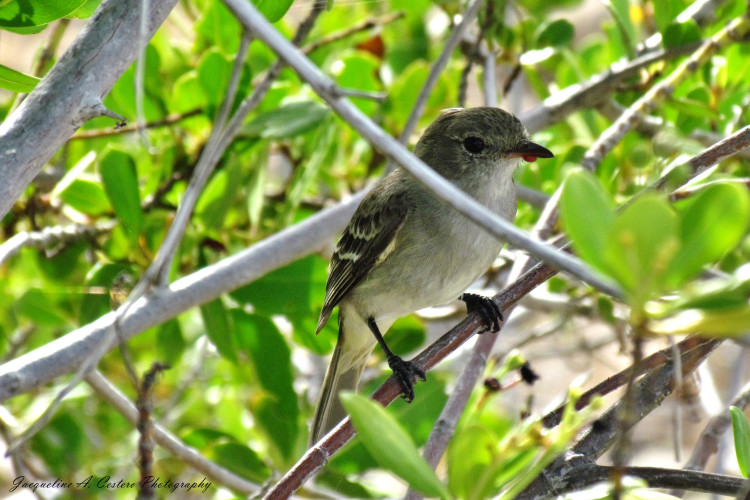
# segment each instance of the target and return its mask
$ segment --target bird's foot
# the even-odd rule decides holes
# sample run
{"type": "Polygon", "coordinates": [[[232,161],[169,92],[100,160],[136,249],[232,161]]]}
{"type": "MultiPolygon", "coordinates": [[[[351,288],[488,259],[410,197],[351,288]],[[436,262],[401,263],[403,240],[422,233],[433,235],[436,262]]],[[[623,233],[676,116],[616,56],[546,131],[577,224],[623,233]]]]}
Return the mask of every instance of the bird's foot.
{"type": "Polygon", "coordinates": [[[418,378],[426,382],[426,377],[425,372],[418,367],[413,362],[407,361],[396,355],[391,355],[388,359],[388,366],[392,369],[394,376],[399,383],[402,389],[402,396],[407,402],[411,402],[414,398],[414,385],[418,378]]]}
{"type": "Polygon", "coordinates": [[[466,303],[468,312],[471,313],[477,313],[483,320],[485,324],[484,328],[477,333],[481,334],[488,331],[496,332],[500,330],[500,322],[505,320],[497,304],[491,298],[471,293],[463,293],[458,299],[466,303]]]}

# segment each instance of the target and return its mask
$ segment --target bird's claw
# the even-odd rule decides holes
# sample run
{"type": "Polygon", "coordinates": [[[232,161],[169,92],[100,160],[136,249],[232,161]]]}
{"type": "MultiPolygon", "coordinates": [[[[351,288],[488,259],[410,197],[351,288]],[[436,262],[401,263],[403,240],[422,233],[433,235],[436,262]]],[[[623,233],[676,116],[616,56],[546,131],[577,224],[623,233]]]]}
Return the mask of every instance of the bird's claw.
{"type": "Polygon", "coordinates": [[[389,367],[392,369],[394,376],[401,386],[402,392],[402,396],[405,401],[410,403],[414,398],[414,385],[418,378],[423,381],[426,381],[426,377],[425,372],[410,361],[406,361],[398,356],[394,355],[388,359],[389,367]]]}
{"type": "Polygon", "coordinates": [[[481,317],[485,324],[484,328],[477,333],[481,334],[488,331],[496,332],[500,330],[500,322],[505,320],[497,304],[491,298],[471,293],[463,293],[459,299],[466,303],[468,312],[471,313],[476,313],[481,317]]]}

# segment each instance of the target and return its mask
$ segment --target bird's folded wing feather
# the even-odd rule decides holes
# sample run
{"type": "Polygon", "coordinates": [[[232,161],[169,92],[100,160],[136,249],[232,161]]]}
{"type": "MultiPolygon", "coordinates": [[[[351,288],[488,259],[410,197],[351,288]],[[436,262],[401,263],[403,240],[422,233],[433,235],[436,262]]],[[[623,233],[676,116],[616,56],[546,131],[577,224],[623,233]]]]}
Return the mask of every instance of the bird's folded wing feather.
{"type": "Polygon", "coordinates": [[[397,234],[403,225],[412,207],[406,189],[399,189],[393,185],[380,184],[373,189],[363,201],[355,213],[339,241],[331,260],[331,267],[326,289],[326,296],[317,327],[316,334],[325,326],[334,308],[375,266],[382,262],[393,249],[397,234]],[[381,198],[377,203],[371,200],[375,197],[381,198]]]}

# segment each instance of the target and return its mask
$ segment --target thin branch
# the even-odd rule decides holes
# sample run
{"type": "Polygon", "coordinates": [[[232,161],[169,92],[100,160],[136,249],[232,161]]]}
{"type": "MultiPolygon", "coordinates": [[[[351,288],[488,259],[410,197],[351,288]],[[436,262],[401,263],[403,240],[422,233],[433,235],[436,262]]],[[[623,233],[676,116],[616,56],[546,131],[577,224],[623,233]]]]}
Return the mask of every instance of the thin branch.
{"type": "Polygon", "coordinates": [[[349,37],[360,32],[379,26],[389,24],[404,17],[405,13],[401,11],[397,12],[389,13],[379,17],[368,19],[360,23],[322,37],[307,44],[302,48],[303,53],[307,55],[324,46],[349,37]]]}
{"type": "MultiPolygon", "coordinates": [[[[731,415],[728,409],[715,416],[709,421],[698,439],[691,455],[684,467],[687,470],[703,470],[709,459],[718,449],[719,440],[724,433],[731,425],[731,415]]],[[[750,382],[742,388],[739,394],[732,401],[729,406],[735,406],[742,409],[747,408],[750,403],[750,382]]]]}
{"type": "MultiPolygon", "coordinates": [[[[80,131],[72,136],[69,140],[78,140],[105,137],[122,134],[136,132],[138,131],[138,124],[135,124],[115,129],[109,128],[105,129],[89,130],[80,131]]],[[[184,113],[168,115],[163,119],[145,123],[143,127],[147,129],[167,126],[195,116],[199,115],[204,111],[200,107],[184,113]]]]}
{"type": "Polygon", "coordinates": [[[77,224],[47,227],[39,231],[24,231],[16,234],[0,245],[0,265],[15,255],[24,247],[30,247],[40,249],[46,249],[58,245],[62,245],[93,238],[112,229],[117,224],[111,220],[94,226],[77,224]]]}
{"type": "MultiPolygon", "coordinates": [[[[742,478],[701,472],[653,467],[627,467],[622,470],[627,476],[639,478],[645,480],[650,488],[673,488],[677,487],[692,491],[731,496],[736,495],[741,489],[746,481],[742,478]]],[[[590,466],[565,475],[555,495],[560,495],[577,491],[596,484],[610,480],[615,472],[614,467],[600,466],[590,466]]]]}
{"type": "MultiPolygon", "coordinates": [[[[592,465],[616,440],[620,431],[618,423],[622,417],[624,399],[622,398],[613,405],[592,425],[588,428],[574,444],[569,452],[559,457],[540,474],[517,499],[524,500],[553,494],[565,486],[565,479],[568,474],[580,473],[592,465]]],[[[631,394],[623,396],[632,398],[632,413],[640,420],[661,404],[664,399],[672,393],[675,388],[675,371],[673,363],[670,361],[648,372],[634,384],[631,394]]],[[[722,343],[723,339],[705,339],[697,337],[690,337],[690,346],[683,351],[682,364],[684,376],[693,371],[722,343]]]]}
{"type": "MultiPolygon", "coordinates": [[[[219,466],[213,462],[204,458],[197,450],[185,444],[175,436],[158,424],[153,425],[153,438],[155,442],[166,449],[174,456],[193,467],[213,480],[227,487],[247,495],[256,493],[259,489],[258,485],[252,483],[219,466]]],[[[94,371],[85,378],[87,382],[103,400],[110,404],[127,419],[129,423],[135,427],[139,419],[138,411],[133,403],[98,371],[94,371]]]]}

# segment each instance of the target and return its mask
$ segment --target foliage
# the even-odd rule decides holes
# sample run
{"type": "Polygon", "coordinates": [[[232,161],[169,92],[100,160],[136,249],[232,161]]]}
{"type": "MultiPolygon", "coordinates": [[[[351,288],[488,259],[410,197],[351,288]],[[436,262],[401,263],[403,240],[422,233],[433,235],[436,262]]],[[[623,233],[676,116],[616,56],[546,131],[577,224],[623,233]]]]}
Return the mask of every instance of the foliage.
{"type": "MultiPolygon", "coordinates": [[[[627,322],[653,334],[702,333],[721,336],[745,334],[750,324],[748,261],[750,209],[747,160],[732,158],[694,182],[681,194],[645,192],[622,209],[615,209],[706,146],[698,141],[707,134],[728,135],[749,122],[750,49],[746,43],[732,44],[692,74],[651,115],[664,121],[657,132],[630,132],[591,174],[577,168],[586,150],[610,123],[595,107],[606,101],[628,107],[682,61],[676,57],[657,61],[534,135],[556,158],[519,166],[517,183],[549,196],[562,186],[561,223],[577,254],[595,269],[615,279],[627,293],[624,305],[562,275],[550,281],[546,290],[581,308],[563,319],[563,330],[579,320],[604,323],[614,332],[627,322]]],[[[241,27],[220,0],[182,0],[173,20],[159,30],[146,50],[143,110],[147,123],[170,118],[170,125],[149,127],[146,142],[129,128],[115,134],[111,118],[91,119],[53,158],[2,222],[4,241],[16,234],[75,223],[98,231],[38,248],[25,247],[0,266],[0,355],[5,363],[91,322],[111,310],[110,292],[118,275],[141,276],[160,248],[220,109],[240,39],[241,27]]],[[[313,332],[324,298],[328,251],[310,247],[309,255],[135,337],[127,345],[138,375],[159,359],[173,365],[155,384],[154,418],[203,455],[258,486],[286,471],[304,454],[311,408],[325,367],[319,357],[330,353],[337,338],[335,317],[317,337],[313,332]]],[[[186,276],[273,235],[357,191],[384,173],[385,159],[326,106],[322,99],[291,70],[285,69],[227,149],[201,195],[170,272],[170,280],[186,276]]],[[[455,374],[441,366],[417,386],[417,401],[380,410],[359,397],[348,397],[356,427],[366,431],[319,474],[316,485],[354,498],[398,496],[402,486],[372,480],[380,466],[393,471],[414,486],[441,497],[474,498],[516,493],[567,447],[593,413],[568,411],[556,431],[542,430],[538,406],[523,420],[507,405],[486,403],[490,391],[477,387],[446,456],[447,468],[428,478],[418,455],[455,382],[455,374]],[[411,476],[398,459],[414,466],[411,476]]],[[[724,1],[711,22],[683,21],[676,16],[690,5],[686,0],[642,2],[611,0],[595,32],[581,34],[580,11],[581,1],[549,2],[526,0],[518,3],[490,1],[479,17],[484,40],[495,50],[502,76],[500,106],[510,110],[525,88],[528,102],[541,102],[562,89],[585,82],[640,51],[639,42],[660,33],[662,47],[678,47],[715,34],[747,7],[741,0],[724,1]]],[[[385,96],[383,100],[352,96],[352,101],[388,133],[397,137],[464,3],[456,0],[383,1],[377,2],[330,2],[308,39],[316,41],[367,20],[400,10],[404,17],[322,44],[308,56],[343,88],[385,96]]],[[[89,476],[134,479],[137,430],[88,386],[80,385],[66,398],[57,414],[19,454],[48,476],[70,481],[89,476]]],[[[89,18],[99,0],[0,2],[0,28],[22,34],[41,31],[42,41],[61,18],[89,18]]],[[[468,42],[453,54],[419,120],[419,133],[444,109],[457,106],[461,76],[474,51],[468,42]]],[[[4,402],[10,419],[2,427],[17,435],[37,418],[61,387],[55,384],[4,402]]],[[[28,60],[0,70],[0,120],[6,118],[43,75],[21,74],[28,60]]],[[[238,102],[249,94],[277,58],[262,42],[252,41],[240,75],[238,102]]],[[[436,322],[414,316],[398,321],[388,334],[393,350],[401,354],[416,350],[436,322]]],[[[288,38],[309,9],[310,2],[252,0],[288,38]]],[[[103,101],[109,109],[136,121],[135,67],[130,67],[103,101]]],[[[154,468],[161,477],[191,481],[203,475],[157,446],[154,468]]],[[[119,351],[110,352],[98,369],[132,399],[136,397],[119,351]]],[[[541,207],[522,200],[515,223],[528,230],[541,215],[541,207]]],[[[385,372],[382,353],[376,350],[364,393],[384,380],[370,374],[385,372]]],[[[472,71],[468,86],[481,92],[484,82],[472,71]]],[[[118,498],[132,498],[132,491],[107,492],[118,498]]],[[[216,484],[209,495],[227,497],[216,484]]],[[[498,369],[504,381],[516,372],[498,369]]]]}

